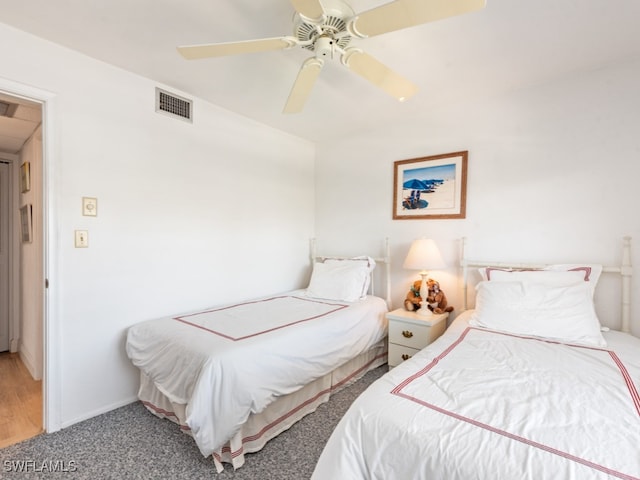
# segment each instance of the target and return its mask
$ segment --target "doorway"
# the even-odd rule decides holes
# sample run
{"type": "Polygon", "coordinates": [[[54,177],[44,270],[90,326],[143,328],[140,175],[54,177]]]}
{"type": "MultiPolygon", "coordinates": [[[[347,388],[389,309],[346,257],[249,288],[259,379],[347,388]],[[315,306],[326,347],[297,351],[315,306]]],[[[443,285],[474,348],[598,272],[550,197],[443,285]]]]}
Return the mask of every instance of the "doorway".
{"type": "Polygon", "coordinates": [[[45,306],[44,276],[45,266],[43,253],[45,244],[43,162],[42,134],[43,112],[42,102],[0,91],[0,373],[0,411],[2,420],[0,446],[5,446],[31,437],[43,431],[43,401],[45,306]]]}

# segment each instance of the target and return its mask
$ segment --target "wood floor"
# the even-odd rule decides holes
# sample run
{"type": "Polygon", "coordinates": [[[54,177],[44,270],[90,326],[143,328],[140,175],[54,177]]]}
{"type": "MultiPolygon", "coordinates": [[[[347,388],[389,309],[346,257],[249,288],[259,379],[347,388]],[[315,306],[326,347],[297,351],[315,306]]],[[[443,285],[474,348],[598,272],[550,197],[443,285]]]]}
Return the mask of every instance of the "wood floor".
{"type": "Polygon", "coordinates": [[[35,381],[20,359],[19,354],[4,352],[0,354],[0,449],[42,433],[42,381],[35,381]]]}

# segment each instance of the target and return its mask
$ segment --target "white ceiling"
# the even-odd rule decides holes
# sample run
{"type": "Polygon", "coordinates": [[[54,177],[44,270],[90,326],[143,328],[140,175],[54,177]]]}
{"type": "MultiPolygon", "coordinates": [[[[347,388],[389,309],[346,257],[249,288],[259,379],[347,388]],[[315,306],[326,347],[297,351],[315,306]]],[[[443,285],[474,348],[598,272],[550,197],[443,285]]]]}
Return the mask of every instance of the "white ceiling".
{"type": "Polygon", "coordinates": [[[0,103],[3,113],[6,105],[12,106],[10,110],[10,116],[0,115],[0,153],[8,153],[13,154],[17,153],[21,150],[24,143],[41,123],[41,105],[37,103],[11,96],[5,95],[0,92],[0,103]]]}
{"type": "MultiPolygon", "coordinates": [[[[285,115],[281,112],[302,62],[313,54],[301,48],[202,60],[185,60],[176,51],[175,46],[292,35],[293,8],[288,0],[20,0],[0,0],[0,21],[175,88],[271,126],[314,141],[324,141],[382,125],[403,121],[445,103],[490,95],[552,80],[577,71],[593,69],[611,63],[640,56],[640,0],[488,0],[484,10],[366,39],[354,39],[351,44],[358,46],[418,85],[420,91],[406,103],[399,103],[348,70],[337,61],[325,65],[302,114],[285,115]]],[[[349,0],[356,13],[381,5],[385,0],[349,0]]]]}

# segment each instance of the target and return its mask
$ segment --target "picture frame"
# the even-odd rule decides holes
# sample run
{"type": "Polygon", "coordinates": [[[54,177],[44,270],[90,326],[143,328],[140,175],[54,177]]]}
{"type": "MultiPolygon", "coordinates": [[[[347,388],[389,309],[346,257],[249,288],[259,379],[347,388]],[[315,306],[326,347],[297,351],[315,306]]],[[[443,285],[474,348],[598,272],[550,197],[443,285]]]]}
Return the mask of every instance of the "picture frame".
{"type": "Polygon", "coordinates": [[[32,204],[27,204],[20,208],[21,232],[21,239],[22,243],[31,243],[33,234],[32,217],[32,204]]]}
{"type": "Polygon", "coordinates": [[[450,153],[397,161],[394,162],[393,210],[393,219],[461,219],[466,218],[466,197],[468,150],[450,153]]]}
{"type": "Polygon", "coordinates": [[[20,168],[21,188],[21,192],[24,193],[28,192],[30,189],[30,162],[24,162],[20,168]]]}

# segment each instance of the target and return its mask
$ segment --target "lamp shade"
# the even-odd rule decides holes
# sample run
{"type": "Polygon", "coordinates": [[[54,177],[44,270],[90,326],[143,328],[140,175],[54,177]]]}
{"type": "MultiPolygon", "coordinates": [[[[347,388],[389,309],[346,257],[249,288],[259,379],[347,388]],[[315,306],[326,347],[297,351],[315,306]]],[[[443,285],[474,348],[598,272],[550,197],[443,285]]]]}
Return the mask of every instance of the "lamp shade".
{"type": "Polygon", "coordinates": [[[403,268],[408,269],[425,271],[430,270],[437,270],[445,268],[446,265],[435,242],[431,239],[421,238],[414,241],[411,246],[406,258],[403,264],[403,268]]]}

